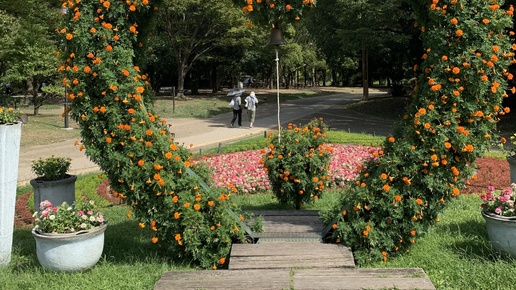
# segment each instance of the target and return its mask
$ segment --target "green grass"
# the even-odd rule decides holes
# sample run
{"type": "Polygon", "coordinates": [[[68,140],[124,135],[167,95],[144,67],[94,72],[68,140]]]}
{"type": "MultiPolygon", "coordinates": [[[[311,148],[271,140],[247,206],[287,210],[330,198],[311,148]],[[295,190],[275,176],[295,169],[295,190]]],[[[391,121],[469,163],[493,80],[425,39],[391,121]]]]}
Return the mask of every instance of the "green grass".
{"type": "MultiPolygon", "coordinates": [[[[381,136],[375,136],[363,133],[350,133],[342,131],[328,131],[327,134],[329,143],[338,144],[350,144],[372,146],[380,146],[386,137],[381,136]]],[[[220,147],[221,148],[210,148],[202,151],[202,155],[222,153],[228,153],[251,150],[255,150],[264,148],[267,140],[263,135],[245,138],[234,142],[220,147]]]]}
{"type": "Polygon", "coordinates": [[[516,272],[516,264],[514,259],[504,257],[494,252],[489,242],[485,222],[480,213],[481,200],[477,195],[461,196],[461,197],[449,204],[440,217],[441,222],[431,228],[425,236],[417,241],[409,253],[389,260],[385,263],[379,263],[371,267],[418,267],[423,268],[437,289],[513,289],[516,282],[516,276],[509,274],[516,272]]]}
{"type": "Polygon", "coordinates": [[[29,115],[29,119],[28,123],[23,125],[22,129],[21,146],[23,147],[27,146],[44,145],[63,141],[80,137],[80,131],[76,129],[77,125],[70,120],[69,127],[75,129],[64,129],[64,118],[59,114],[55,113],[52,111],[47,112],[42,110],[40,115],[36,116],[29,115]]]}

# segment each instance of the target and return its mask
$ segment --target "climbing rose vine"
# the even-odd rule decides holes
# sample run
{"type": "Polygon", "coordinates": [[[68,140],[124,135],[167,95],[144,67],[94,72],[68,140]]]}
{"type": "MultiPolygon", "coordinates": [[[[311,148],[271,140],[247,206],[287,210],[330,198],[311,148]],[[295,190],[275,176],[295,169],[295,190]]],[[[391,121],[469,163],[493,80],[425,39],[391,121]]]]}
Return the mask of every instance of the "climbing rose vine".
{"type": "Polygon", "coordinates": [[[209,188],[191,169],[198,171],[191,163],[189,151],[176,145],[164,121],[157,116],[152,106],[149,82],[147,77],[135,63],[135,48],[144,46],[143,32],[147,27],[146,23],[156,8],[152,0],[64,0],[61,5],[68,10],[63,16],[63,26],[57,29],[63,43],[61,51],[63,62],[59,70],[63,75],[63,83],[66,87],[67,97],[71,104],[71,116],[80,125],[82,142],[81,146],[92,161],[98,164],[108,177],[117,196],[124,198],[131,208],[126,217],[136,216],[141,228],[149,228],[154,234],[151,241],[170,251],[171,256],[183,261],[192,261],[206,268],[216,268],[224,265],[232,242],[245,240],[244,233],[239,222],[245,217],[234,213],[239,211],[231,201],[231,194],[229,190],[209,188]]]}
{"type": "Polygon", "coordinates": [[[378,158],[367,163],[340,204],[333,209],[334,220],[325,220],[334,229],[333,238],[352,247],[356,258],[361,262],[385,260],[399,252],[406,252],[433,222],[438,221],[438,214],[450,199],[460,194],[466,180],[472,175],[475,160],[492,144],[493,133],[500,114],[508,113],[508,108],[502,108],[502,98],[507,96],[507,80],[514,78],[508,70],[514,56],[514,46],[506,33],[512,26],[513,6],[502,10],[502,1],[464,0],[434,0],[430,1],[410,1],[416,13],[425,51],[422,57],[422,64],[414,68],[419,74],[412,101],[403,119],[384,143],[384,148],[378,158]]]}

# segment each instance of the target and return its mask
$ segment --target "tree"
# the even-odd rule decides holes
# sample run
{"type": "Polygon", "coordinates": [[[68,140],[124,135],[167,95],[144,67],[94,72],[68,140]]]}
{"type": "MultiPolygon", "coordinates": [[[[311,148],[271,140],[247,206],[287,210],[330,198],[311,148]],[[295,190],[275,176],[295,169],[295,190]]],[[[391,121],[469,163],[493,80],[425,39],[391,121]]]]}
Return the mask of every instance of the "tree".
{"type": "MultiPolygon", "coordinates": [[[[36,1],[28,0],[23,3],[23,7],[13,5],[8,7],[12,17],[18,19],[14,26],[17,30],[7,29],[11,32],[0,51],[2,70],[2,80],[6,82],[18,84],[25,87],[24,93],[30,93],[32,97],[31,101],[34,107],[34,114],[37,114],[40,106],[53,95],[51,94],[38,94],[44,82],[54,82],[57,75],[57,55],[55,54],[56,46],[55,38],[53,33],[59,11],[56,6],[42,5],[36,1]],[[48,17],[48,15],[53,15],[56,17],[48,17]]],[[[5,19],[9,19],[9,16],[5,16],[5,19]]]]}
{"type": "Polygon", "coordinates": [[[244,22],[241,13],[231,4],[230,0],[216,1],[205,6],[201,0],[190,0],[178,1],[166,0],[163,7],[160,11],[161,25],[176,60],[178,78],[177,83],[179,95],[184,92],[184,83],[186,74],[190,71],[194,63],[200,58],[217,47],[222,46],[230,39],[239,37],[241,31],[231,28],[242,26],[244,22]]]}

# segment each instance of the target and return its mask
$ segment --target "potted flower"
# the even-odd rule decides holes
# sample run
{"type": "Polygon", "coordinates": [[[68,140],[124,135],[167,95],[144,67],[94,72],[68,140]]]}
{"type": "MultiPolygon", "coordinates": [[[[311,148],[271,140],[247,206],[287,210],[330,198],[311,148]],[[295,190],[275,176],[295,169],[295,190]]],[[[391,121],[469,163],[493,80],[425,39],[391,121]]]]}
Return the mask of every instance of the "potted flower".
{"type": "Polygon", "coordinates": [[[30,183],[34,190],[34,210],[37,210],[42,201],[47,200],[54,204],[60,204],[66,201],[68,204],[72,204],[75,200],[75,184],[77,177],[76,175],[71,175],[67,173],[71,164],[71,159],[69,158],[51,156],[44,159],[41,158],[32,162],[31,169],[37,178],[30,180],[30,183]]]}
{"type": "Polygon", "coordinates": [[[516,213],[515,206],[516,196],[514,193],[514,189],[516,188],[516,184],[512,183],[511,187],[501,190],[496,190],[493,186],[488,187],[488,191],[480,196],[483,201],[481,205],[482,211],[482,215],[486,221],[488,234],[493,248],[501,252],[507,253],[516,259],[516,243],[513,242],[516,240],[516,213]]]}
{"type": "Polygon", "coordinates": [[[11,259],[12,237],[14,218],[14,213],[16,197],[16,191],[18,172],[19,153],[20,149],[21,128],[22,124],[19,120],[19,112],[12,108],[0,107],[0,165],[0,192],[3,194],[0,194],[0,232],[2,237],[0,241],[0,266],[7,266],[11,259]]]}
{"type": "Polygon", "coordinates": [[[84,197],[71,205],[65,202],[58,206],[54,205],[47,200],[40,203],[39,211],[34,213],[35,221],[35,226],[31,232],[36,241],[36,250],[39,263],[45,268],[49,270],[71,272],[86,270],[94,266],[99,260],[103,250],[104,242],[104,233],[107,226],[107,222],[102,214],[95,207],[93,200],[86,200],[84,197]]]}

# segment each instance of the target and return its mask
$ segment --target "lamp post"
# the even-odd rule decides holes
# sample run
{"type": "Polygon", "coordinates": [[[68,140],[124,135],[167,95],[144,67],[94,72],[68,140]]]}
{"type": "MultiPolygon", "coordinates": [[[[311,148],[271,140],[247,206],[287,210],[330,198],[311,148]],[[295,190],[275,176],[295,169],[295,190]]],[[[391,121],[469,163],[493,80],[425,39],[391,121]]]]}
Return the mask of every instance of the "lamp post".
{"type": "Polygon", "coordinates": [[[271,31],[271,35],[268,44],[273,45],[274,45],[276,58],[275,59],[276,65],[276,69],[277,97],[277,111],[278,133],[278,143],[282,142],[281,141],[281,134],[280,113],[280,101],[279,94],[280,96],[279,87],[279,79],[280,81],[279,72],[279,55],[278,51],[280,45],[287,43],[283,36],[282,30],[278,28],[273,28],[271,31]]]}
{"type": "MultiPolygon", "coordinates": [[[[68,111],[67,92],[67,88],[65,83],[64,105],[64,128],[67,129],[69,128],[69,119],[68,111]]],[[[66,7],[61,7],[60,10],[61,15],[64,15],[68,13],[68,8],[66,7]]]]}

